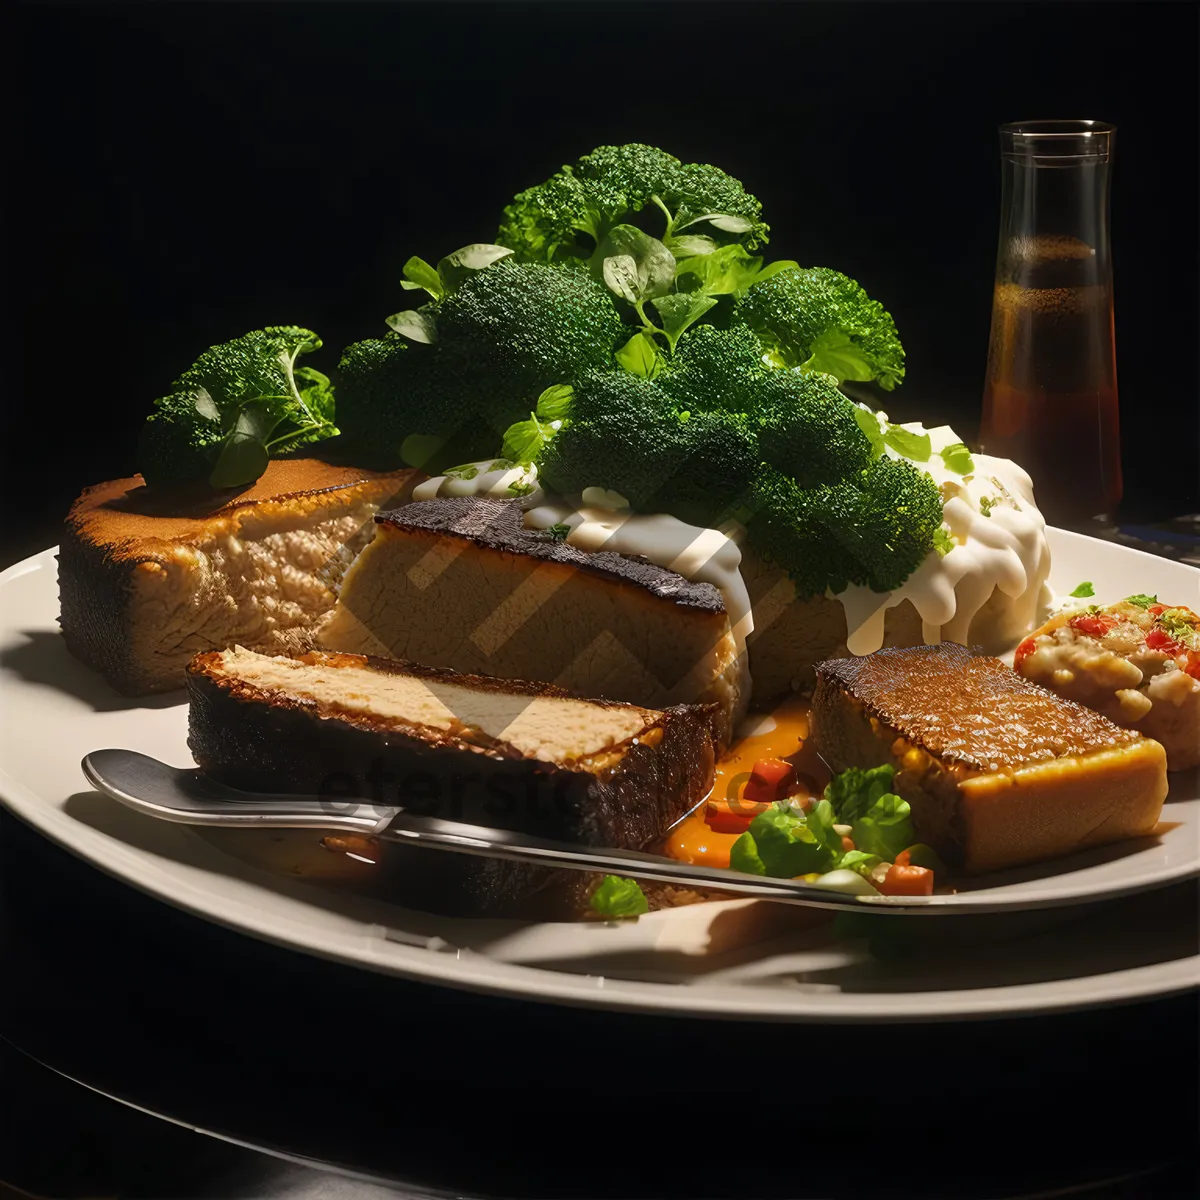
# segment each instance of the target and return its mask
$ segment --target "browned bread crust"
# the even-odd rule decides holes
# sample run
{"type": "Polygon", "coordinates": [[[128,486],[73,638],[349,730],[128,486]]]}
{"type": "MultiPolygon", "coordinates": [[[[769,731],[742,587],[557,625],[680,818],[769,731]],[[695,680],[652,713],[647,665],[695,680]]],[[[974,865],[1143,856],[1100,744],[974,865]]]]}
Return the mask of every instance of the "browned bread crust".
{"type": "MultiPolygon", "coordinates": [[[[316,703],[308,696],[260,686],[229,671],[220,652],[198,655],[188,670],[190,748],[199,765],[216,779],[244,790],[321,794],[333,803],[403,804],[413,811],[591,845],[642,849],[656,841],[710,790],[715,756],[713,734],[716,706],[683,706],[658,712],[606,701],[588,701],[599,713],[611,708],[646,717],[637,734],[578,761],[543,761],[475,728],[437,729],[423,723],[374,714],[369,706],[316,703]]],[[[405,860],[396,875],[397,901],[415,907],[457,915],[495,915],[511,912],[557,876],[552,872],[494,860],[388,845],[388,861],[405,860]]],[[[565,697],[569,694],[550,685],[463,675],[435,668],[350,655],[311,652],[297,661],[318,666],[367,668],[382,677],[397,674],[511,697],[565,697]]]]}
{"type": "MultiPolygon", "coordinates": [[[[250,487],[233,494],[191,485],[167,490],[148,489],[139,475],[87,487],[69,510],[59,550],[60,623],[69,651],[105,676],[118,691],[132,695],[183,687],[183,669],[190,654],[201,647],[186,644],[192,630],[175,626],[162,605],[151,603],[135,616],[138,598],[169,577],[179,585],[169,599],[186,596],[193,560],[191,552],[253,529],[255,537],[269,531],[274,523],[290,525],[360,504],[380,505],[408,494],[417,477],[414,471],[379,473],[307,459],[272,460],[263,476],[250,487]],[[186,647],[178,654],[170,654],[172,638],[186,647]],[[155,620],[164,622],[156,642],[155,620]]],[[[212,638],[208,645],[225,645],[229,639],[212,638]]]]}
{"type": "Polygon", "coordinates": [[[501,550],[545,561],[567,565],[637,586],[659,597],[668,598],[681,607],[722,614],[725,608],[719,590],[710,583],[692,581],[644,558],[603,551],[588,552],[523,525],[523,510],[518,500],[497,500],[475,497],[452,497],[416,502],[395,510],[379,512],[375,522],[398,528],[420,530],[467,539],[487,549],[501,550]]]}

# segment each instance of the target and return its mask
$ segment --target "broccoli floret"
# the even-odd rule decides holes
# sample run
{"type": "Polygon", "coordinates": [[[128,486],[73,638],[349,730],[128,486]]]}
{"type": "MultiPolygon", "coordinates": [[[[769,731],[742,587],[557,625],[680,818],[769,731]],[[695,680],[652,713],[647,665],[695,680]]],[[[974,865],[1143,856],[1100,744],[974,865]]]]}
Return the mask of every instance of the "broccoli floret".
{"type": "Polygon", "coordinates": [[[853,280],[833,270],[822,268],[793,268],[782,271],[751,287],[735,307],[734,320],[751,327],[782,365],[829,373],[839,380],[874,381],[890,392],[904,377],[904,353],[892,317],[853,280]]]}
{"type": "Polygon", "coordinates": [[[836,483],[866,468],[872,459],[872,445],[855,419],[855,405],[841,393],[829,377],[790,370],[770,370],[757,386],[751,411],[757,423],[763,459],[805,487],[836,483]]]}
{"type": "Polygon", "coordinates": [[[849,583],[864,585],[879,593],[894,590],[908,578],[933,547],[934,535],[943,520],[942,497],[932,479],[907,462],[884,457],[837,485],[804,488],[768,464],[759,470],[749,496],[748,539],[761,555],[787,570],[802,597],[842,591],[849,583]]]}
{"type": "Polygon", "coordinates": [[[210,348],[172,384],[170,395],[157,400],[140,436],[139,463],[144,479],[151,485],[206,477],[216,487],[242,486],[254,481],[265,469],[268,459],[338,434],[334,421],[334,392],[328,378],[315,369],[296,365],[296,358],[321,347],[321,339],[312,331],[298,327],[270,327],[210,348]]]}
{"type": "Polygon", "coordinates": [[[364,464],[387,470],[406,462],[433,471],[444,466],[489,456],[495,449],[495,434],[479,417],[473,405],[476,397],[457,386],[452,373],[446,370],[440,346],[418,345],[393,332],[382,339],[366,339],[345,348],[338,369],[339,422],[347,443],[364,464]],[[406,448],[406,439],[416,436],[406,448]]]}
{"type": "Polygon", "coordinates": [[[895,590],[909,577],[933,547],[934,536],[943,519],[943,499],[934,481],[908,461],[882,457],[854,477],[832,487],[819,489],[826,528],[847,552],[851,560],[850,580],[880,592],[895,590]]]}
{"type": "Polygon", "coordinates": [[[802,489],[793,478],[764,463],[755,475],[750,491],[745,520],[748,542],[762,557],[787,571],[799,595],[805,597],[844,590],[849,580],[844,550],[826,527],[820,489],[802,489]]]}
{"type": "MultiPolygon", "coordinates": [[[[505,210],[496,242],[511,248],[523,259],[547,261],[587,257],[609,230],[646,208],[656,196],[669,212],[667,234],[680,229],[695,218],[712,212],[743,218],[748,228],[731,236],[752,248],[768,239],[769,227],[761,221],[761,205],[738,181],[714,166],[683,163],[661,150],[642,144],[619,146],[603,146],[562,169],[545,182],[518,194],[505,210]],[[583,234],[591,243],[580,242],[583,234]]],[[[720,229],[705,222],[702,233],[722,237],[720,229]]]]}
{"type": "Polygon", "coordinates": [[[724,329],[712,325],[694,325],[680,338],[668,369],[658,381],[680,406],[691,411],[749,412],[759,385],[765,374],[775,371],[764,366],[761,346],[756,335],[746,326],[724,329]]]}
{"type": "Polygon", "coordinates": [[[498,433],[529,413],[541,391],[553,384],[570,383],[587,370],[612,368],[614,347],[628,335],[608,291],[583,272],[533,263],[515,263],[506,259],[471,275],[436,307],[438,350],[445,357],[437,372],[445,376],[444,387],[460,399],[463,410],[471,407],[498,433]]]}
{"type": "Polygon", "coordinates": [[[539,467],[540,477],[549,487],[563,494],[577,494],[587,487],[600,486],[620,492],[637,511],[667,512],[691,523],[710,524],[727,514],[747,484],[757,459],[754,437],[745,418],[728,413],[694,413],[678,409],[667,394],[654,383],[626,372],[593,373],[578,382],[569,420],[546,447],[539,467]]]}
{"type": "Polygon", "coordinates": [[[546,265],[500,262],[468,275],[444,300],[421,310],[433,318],[437,331],[434,345],[415,343],[397,333],[353,344],[345,350],[340,365],[340,415],[347,439],[382,465],[414,460],[401,451],[407,437],[417,436],[425,453],[430,439],[441,439],[445,450],[419,463],[427,469],[444,460],[459,462],[496,453],[499,435],[515,421],[527,417],[542,390],[555,383],[569,383],[584,370],[612,366],[614,345],[627,335],[609,293],[584,273],[546,265]]]}

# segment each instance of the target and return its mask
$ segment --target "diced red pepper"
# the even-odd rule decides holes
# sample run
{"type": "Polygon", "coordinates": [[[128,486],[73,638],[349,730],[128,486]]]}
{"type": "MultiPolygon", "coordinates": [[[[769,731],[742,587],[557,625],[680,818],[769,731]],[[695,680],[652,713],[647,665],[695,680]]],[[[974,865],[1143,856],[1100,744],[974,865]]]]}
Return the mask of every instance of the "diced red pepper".
{"type": "Polygon", "coordinates": [[[1173,638],[1160,628],[1154,628],[1146,636],[1146,643],[1147,648],[1160,651],[1170,655],[1177,655],[1183,652],[1185,648],[1182,644],[1173,638]]]}
{"type": "Polygon", "coordinates": [[[753,803],[770,803],[787,797],[796,780],[795,769],[793,764],[784,759],[772,758],[762,758],[754,764],[750,778],[743,791],[744,800],[753,803]]]}
{"type": "Polygon", "coordinates": [[[925,896],[932,895],[934,886],[934,873],[931,869],[896,863],[891,866],[884,878],[877,886],[879,891],[884,895],[905,896],[925,896]]]}
{"type": "Polygon", "coordinates": [[[1156,616],[1161,615],[1162,612],[1166,611],[1169,606],[1164,604],[1154,604],[1149,606],[1147,610],[1151,615],[1156,616]]]}
{"type": "Polygon", "coordinates": [[[1020,643],[1015,652],[1014,659],[1014,667],[1019,667],[1021,662],[1034,652],[1035,648],[1035,638],[1029,637],[1020,643]]]}
{"type": "Polygon", "coordinates": [[[1196,679],[1200,679],[1200,652],[1194,651],[1189,651],[1187,657],[1183,670],[1189,675],[1196,679]]]}
{"type": "Polygon", "coordinates": [[[1119,623],[1119,619],[1114,616],[1107,614],[1098,613],[1096,614],[1083,614],[1070,618],[1069,625],[1075,630],[1101,639],[1119,623]]]}
{"type": "Polygon", "coordinates": [[[897,854],[893,865],[906,867],[911,865],[910,850],[906,849],[897,854]]]}

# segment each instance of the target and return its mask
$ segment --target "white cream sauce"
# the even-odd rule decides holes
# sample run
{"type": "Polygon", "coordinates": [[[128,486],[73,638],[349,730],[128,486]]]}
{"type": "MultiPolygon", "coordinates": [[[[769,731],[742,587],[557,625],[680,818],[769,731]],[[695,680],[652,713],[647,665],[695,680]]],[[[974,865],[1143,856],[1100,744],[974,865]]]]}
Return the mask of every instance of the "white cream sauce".
{"type": "Polygon", "coordinates": [[[538,504],[544,499],[544,494],[538,483],[537,467],[532,464],[508,464],[504,459],[490,459],[463,465],[452,470],[450,474],[432,477],[417,485],[412,494],[413,501],[422,501],[442,497],[465,497],[482,496],[498,499],[510,499],[519,496],[526,507],[538,504]]]}
{"type": "MultiPolygon", "coordinates": [[[[1018,638],[1034,624],[1051,599],[1046,582],[1051,564],[1043,517],[1035,503],[1029,474],[1009,460],[974,454],[974,471],[963,476],[947,468],[938,451],[961,440],[949,425],[927,429],[919,423],[908,423],[902,428],[931,437],[931,460],[914,464],[943,489],[945,522],[956,545],[944,556],[932,551],[901,587],[889,593],[877,593],[856,584],[836,596],[846,611],[849,651],[862,656],[882,647],[886,610],[909,600],[922,619],[924,641],[929,644],[946,641],[1000,645],[1018,638]]],[[[901,457],[889,447],[886,452],[893,458],[901,457]]]]}

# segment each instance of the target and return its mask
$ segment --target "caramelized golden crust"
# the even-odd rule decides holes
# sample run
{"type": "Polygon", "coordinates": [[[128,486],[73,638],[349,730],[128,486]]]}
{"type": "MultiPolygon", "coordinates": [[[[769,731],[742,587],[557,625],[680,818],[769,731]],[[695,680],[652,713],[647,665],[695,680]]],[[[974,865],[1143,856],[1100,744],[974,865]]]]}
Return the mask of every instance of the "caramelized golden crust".
{"type": "Polygon", "coordinates": [[[70,534],[91,544],[105,546],[113,559],[135,558],[147,552],[147,539],[156,543],[183,540],[190,543],[237,528],[256,508],[265,516],[284,507],[294,509],[321,504],[318,496],[352,489],[370,493],[378,503],[385,504],[409,491],[415,471],[384,473],[330,464],[314,459],[272,459],[263,475],[246,489],[216,492],[199,482],[164,491],[148,488],[140,475],[101,483],[84,489],[69,511],[67,522],[70,534]]]}
{"type": "Polygon", "coordinates": [[[68,514],[59,553],[60,621],[69,651],[102,673],[117,690],[134,695],[182,687],[185,664],[195,652],[239,643],[265,649],[298,650],[312,644],[309,630],[334,604],[342,572],[373,531],[371,519],[379,506],[407,496],[419,476],[411,471],[380,473],[332,465],[313,459],[273,460],[257,483],[239,492],[214,493],[197,485],[153,492],[136,476],[86,488],[68,514]]]}
{"type": "Polygon", "coordinates": [[[822,756],[835,772],[852,767],[893,766],[895,792],[909,802],[917,840],[932,845],[950,865],[965,874],[976,874],[1063,856],[1088,847],[1146,835],[1153,831],[1168,791],[1164,747],[1029,683],[996,659],[950,644],[900,650],[884,650],[863,658],[819,663],[813,706],[813,735],[822,756]]]}
{"type": "Polygon", "coordinates": [[[998,659],[956,644],[886,649],[868,656],[827,661],[817,665],[818,678],[845,689],[872,715],[933,756],[983,772],[1012,768],[1134,743],[1140,735],[1117,726],[1089,708],[1059,698],[1013,671],[998,659]]]}

